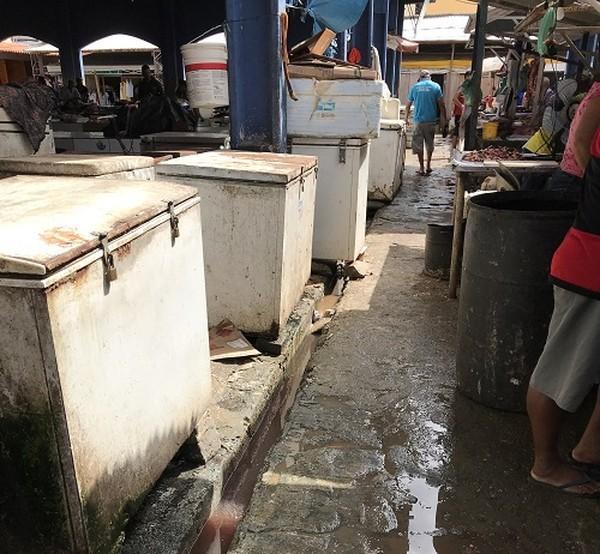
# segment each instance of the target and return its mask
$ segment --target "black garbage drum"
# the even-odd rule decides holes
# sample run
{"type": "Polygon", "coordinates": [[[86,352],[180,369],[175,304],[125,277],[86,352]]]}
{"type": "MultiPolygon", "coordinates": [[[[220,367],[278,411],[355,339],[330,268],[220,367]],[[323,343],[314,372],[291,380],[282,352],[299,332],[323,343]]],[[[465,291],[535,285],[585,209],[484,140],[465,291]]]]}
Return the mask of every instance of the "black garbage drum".
{"type": "Polygon", "coordinates": [[[529,379],[544,346],[553,307],[553,290],[548,276],[552,257],[573,222],[576,208],[575,196],[557,192],[503,192],[478,196],[471,199],[465,239],[459,309],[457,355],[457,381],[459,390],[476,401],[494,408],[510,411],[523,411],[529,379]]]}
{"type": "Polygon", "coordinates": [[[447,280],[449,276],[451,261],[453,234],[453,224],[431,223],[427,225],[425,250],[424,273],[431,277],[447,280]]]}

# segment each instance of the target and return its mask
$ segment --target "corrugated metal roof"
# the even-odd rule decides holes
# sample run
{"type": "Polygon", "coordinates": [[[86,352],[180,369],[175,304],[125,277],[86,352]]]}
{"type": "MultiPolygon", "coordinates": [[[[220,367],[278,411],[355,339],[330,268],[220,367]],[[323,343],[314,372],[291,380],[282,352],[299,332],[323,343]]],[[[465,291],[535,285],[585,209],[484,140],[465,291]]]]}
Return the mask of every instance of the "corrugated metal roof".
{"type": "Polygon", "coordinates": [[[469,15],[453,15],[455,16],[424,17],[419,24],[415,32],[415,26],[418,19],[406,19],[404,26],[403,35],[406,39],[420,43],[466,43],[471,36],[464,31],[469,19],[469,15]]]}

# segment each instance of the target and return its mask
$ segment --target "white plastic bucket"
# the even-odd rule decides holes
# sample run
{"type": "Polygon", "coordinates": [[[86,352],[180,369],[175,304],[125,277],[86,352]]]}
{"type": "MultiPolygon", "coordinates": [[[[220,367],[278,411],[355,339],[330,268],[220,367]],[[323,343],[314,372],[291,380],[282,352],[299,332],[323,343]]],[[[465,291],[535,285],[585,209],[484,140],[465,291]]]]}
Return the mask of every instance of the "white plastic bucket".
{"type": "Polygon", "coordinates": [[[221,33],[207,38],[197,43],[185,44],[181,49],[186,75],[188,98],[192,107],[199,109],[203,117],[210,117],[214,108],[225,106],[229,105],[228,76],[227,65],[228,59],[225,35],[221,33]]]}

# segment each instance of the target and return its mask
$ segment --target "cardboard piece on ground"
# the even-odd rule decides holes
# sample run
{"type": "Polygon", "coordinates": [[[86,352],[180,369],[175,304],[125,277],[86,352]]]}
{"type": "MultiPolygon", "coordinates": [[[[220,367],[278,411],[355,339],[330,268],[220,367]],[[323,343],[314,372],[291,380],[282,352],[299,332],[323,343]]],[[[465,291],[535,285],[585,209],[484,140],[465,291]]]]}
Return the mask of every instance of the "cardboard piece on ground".
{"type": "Polygon", "coordinates": [[[350,265],[346,266],[344,270],[345,276],[351,280],[359,280],[364,278],[367,276],[372,274],[367,263],[362,261],[357,260],[350,265]]]}
{"type": "Polygon", "coordinates": [[[340,299],[338,296],[332,295],[328,295],[319,300],[316,305],[315,308],[319,313],[324,314],[331,310],[335,309],[340,299]]]}
{"type": "Polygon", "coordinates": [[[317,333],[325,328],[332,320],[333,319],[329,317],[327,318],[323,318],[314,323],[311,328],[311,334],[313,334],[317,333]]]}
{"type": "Polygon", "coordinates": [[[260,355],[261,353],[253,347],[240,331],[236,328],[232,322],[228,320],[224,320],[220,323],[209,330],[209,336],[211,360],[215,361],[217,360],[247,357],[260,355]]]}

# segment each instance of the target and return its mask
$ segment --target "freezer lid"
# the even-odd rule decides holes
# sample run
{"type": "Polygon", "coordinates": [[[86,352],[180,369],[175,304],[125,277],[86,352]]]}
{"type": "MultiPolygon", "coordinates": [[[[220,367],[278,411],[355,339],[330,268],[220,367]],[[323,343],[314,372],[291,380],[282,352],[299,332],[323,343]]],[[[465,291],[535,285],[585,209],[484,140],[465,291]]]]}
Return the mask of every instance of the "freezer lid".
{"type": "Polygon", "coordinates": [[[276,185],[286,185],[317,166],[317,159],[312,156],[306,156],[272,153],[222,150],[182,157],[164,162],[157,166],[157,174],[163,176],[170,176],[224,179],[235,181],[247,181],[265,183],[276,185]]]}
{"type": "Polygon", "coordinates": [[[198,192],[192,187],[157,181],[146,181],[34,176],[17,176],[0,180],[0,274],[43,276],[63,266],[100,247],[100,236],[104,235],[111,240],[150,220],[161,213],[170,211],[170,202],[175,206],[195,196],[198,192]]]}
{"type": "Polygon", "coordinates": [[[321,138],[312,137],[308,138],[292,138],[292,146],[311,146],[334,147],[339,147],[342,142],[349,148],[355,147],[356,148],[361,148],[367,146],[369,139],[364,137],[358,138],[350,138],[346,139],[340,138],[321,138]]]}
{"type": "Polygon", "coordinates": [[[200,128],[196,131],[171,131],[142,135],[141,138],[143,142],[155,142],[176,141],[192,143],[205,140],[207,138],[215,138],[224,139],[229,136],[229,129],[224,127],[223,128],[215,127],[203,127],[205,128],[200,128]]]}
{"type": "Polygon", "coordinates": [[[399,130],[404,126],[402,122],[400,120],[388,119],[382,119],[381,122],[381,129],[388,130],[399,130]]]}
{"type": "Polygon", "coordinates": [[[0,158],[0,172],[30,175],[55,175],[91,177],[153,167],[155,162],[152,157],[140,156],[81,154],[52,154],[54,155],[30,156],[11,158],[0,158]]]}

